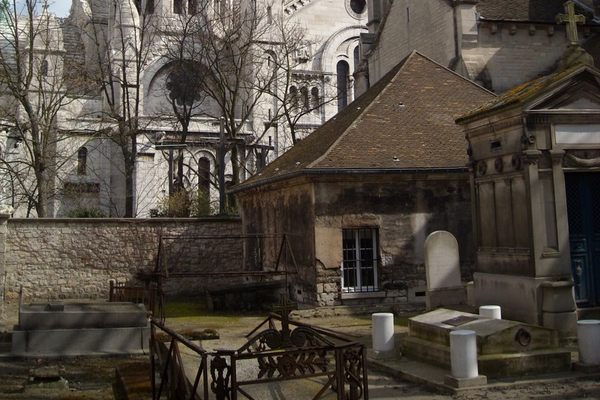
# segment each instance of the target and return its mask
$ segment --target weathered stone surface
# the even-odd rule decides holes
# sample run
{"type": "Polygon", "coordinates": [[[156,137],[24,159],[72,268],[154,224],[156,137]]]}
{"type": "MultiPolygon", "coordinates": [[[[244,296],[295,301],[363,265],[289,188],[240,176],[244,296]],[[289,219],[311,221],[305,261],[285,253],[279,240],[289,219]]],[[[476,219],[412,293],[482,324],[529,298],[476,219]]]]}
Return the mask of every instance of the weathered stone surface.
{"type": "MultiPolygon", "coordinates": [[[[239,219],[174,219],[164,220],[72,219],[68,220],[16,219],[9,220],[7,229],[5,262],[7,299],[17,299],[20,286],[24,288],[24,299],[97,298],[107,298],[110,278],[120,281],[134,280],[137,272],[153,270],[156,265],[160,238],[162,238],[161,261],[169,271],[182,273],[240,271],[243,266],[241,240],[221,238],[228,235],[239,236],[241,228],[239,219]]],[[[205,277],[173,277],[166,280],[165,289],[168,293],[199,292],[216,281],[205,277]]]]}
{"type": "Polygon", "coordinates": [[[427,286],[429,290],[456,287],[461,286],[460,265],[458,243],[456,239],[450,232],[444,231],[437,231],[430,234],[425,241],[425,261],[427,281],[427,286]]]}

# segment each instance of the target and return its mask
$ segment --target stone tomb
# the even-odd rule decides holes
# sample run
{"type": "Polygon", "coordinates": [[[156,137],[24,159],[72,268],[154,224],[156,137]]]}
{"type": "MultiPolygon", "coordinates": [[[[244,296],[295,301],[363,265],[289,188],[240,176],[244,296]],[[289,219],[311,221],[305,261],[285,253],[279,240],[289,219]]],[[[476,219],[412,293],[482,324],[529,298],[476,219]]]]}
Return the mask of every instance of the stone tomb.
{"type": "Polygon", "coordinates": [[[145,349],[149,339],[149,328],[146,310],[143,304],[111,302],[101,303],[66,303],[24,304],[19,307],[19,323],[15,328],[12,335],[12,351],[13,355],[34,356],[42,355],[57,356],[67,356],[97,354],[126,354],[139,352],[145,349]]]}
{"type": "Polygon", "coordinates": [[[466,303],[466,291],[461,281],[459,250],[457,239],[450,232],[444,231],[435,231],[428,236],[425,242],[425,247],[424,252],[427,284],[426,301],[426,306],[428,310],[441,306],[457,305],[466,303]]]}
{"type": "Polygon", "coordinates": [[[480,373],[492,378],[518,376],[530,374],[540,374],[571,370],[571,356],[569,351],[559,347],[558,332],[546,328],[508,320],[484,318],[473,314],[441,308],[409,319],[409,335],[402,339],[402,351],[407,357],[449,368],[450,368],[450,358],[449,335],[452,330],[471,330],[476,332],[477,338],[478,365],[480,373]]]}

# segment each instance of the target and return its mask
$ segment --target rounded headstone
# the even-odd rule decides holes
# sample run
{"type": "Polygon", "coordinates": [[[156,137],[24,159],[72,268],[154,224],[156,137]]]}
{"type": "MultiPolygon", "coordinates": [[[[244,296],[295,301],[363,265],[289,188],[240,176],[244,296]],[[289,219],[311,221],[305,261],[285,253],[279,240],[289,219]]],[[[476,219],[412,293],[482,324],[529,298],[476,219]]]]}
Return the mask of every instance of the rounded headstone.
{"type": "Polygon", "coordinates": [[[427,287],[430,290],[463,286],[461,282],[460,268],[459,249],[457,240],[450,232],[444,231],[435,231],[429,235],[425,241],[424,255],[424,259],[426,271],[427,287]]]}
{"type": "Polygon", "coordinates": [[[470,330],[455,330],[450,333],[451,370],[452,377],[462,379],[475,378],[479,375],[478,372],[477,356],[476,333],[470,330]]]}
{"type": "Polygon", "coordinates": [[[374,313],[372,316],[372,334],[373,350],[377,352],[386,352],[394,350],[394,317],[393,313],[374,313]]]}
{"type": "Polygon", "coordinates": [[[581,320],[577,322],[577,333],[579,353],[579,359],[581,363],[591,365],[600,365],[600,320],[581,320]]]}

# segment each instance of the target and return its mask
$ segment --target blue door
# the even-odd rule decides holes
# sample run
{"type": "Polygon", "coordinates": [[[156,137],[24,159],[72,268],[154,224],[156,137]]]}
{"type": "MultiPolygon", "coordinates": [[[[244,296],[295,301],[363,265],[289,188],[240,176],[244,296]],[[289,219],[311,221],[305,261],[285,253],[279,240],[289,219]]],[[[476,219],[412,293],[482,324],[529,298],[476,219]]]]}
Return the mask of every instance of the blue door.
{"type": "Polygon", "coordinates": [[[566,187],[572,270],[574,282],[575,294],[578,305],[582,307],[596,306],[600,305],[600,173],[571,173],[566,175],[566,187]]]}

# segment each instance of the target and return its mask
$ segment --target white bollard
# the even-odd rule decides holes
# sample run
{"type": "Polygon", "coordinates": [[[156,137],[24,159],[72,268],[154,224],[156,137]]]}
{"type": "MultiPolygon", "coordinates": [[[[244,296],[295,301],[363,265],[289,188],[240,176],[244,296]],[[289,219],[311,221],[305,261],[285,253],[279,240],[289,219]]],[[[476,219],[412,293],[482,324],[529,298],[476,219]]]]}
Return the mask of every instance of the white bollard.
{"type": "Polygon", "coordinates": [[[469,330],[455,330],[450,333],[451,370],[451,373],[454,378],[465,379],[474,378],[478,377],[477,351],[476,338],[476,332],[469,330]]]}
{"type": "Polygon", "coordinates": [[[376,352],[386,352],[394,350],[394,315],[391,313],[374,313],[372,316],[372,334],[373,350],[376,352]]]}
{"type": "Polygon", "coordinates": [[[502,319],[501,316],[501,307],[497,305],[485,305],[479,307],[479,314],[480,316],[492,319],[502,319]]]}
{"type": "Polygon", "coordinates": [[[591,365],[600,365],[600,320],[581,320],[577,322],[577,332],[579,355],[579,361],[584,364],[591,365]]]}

